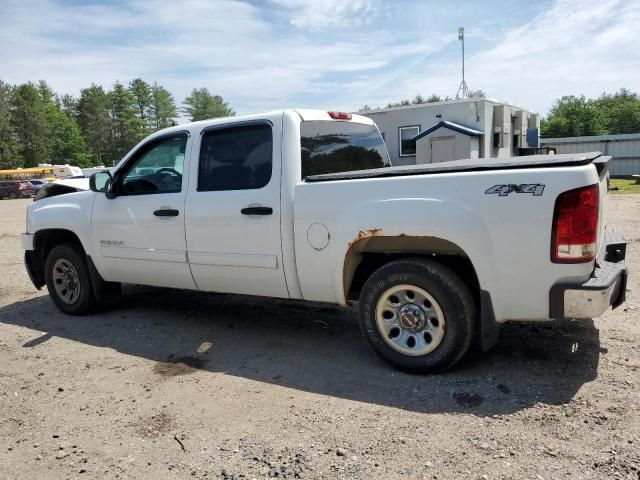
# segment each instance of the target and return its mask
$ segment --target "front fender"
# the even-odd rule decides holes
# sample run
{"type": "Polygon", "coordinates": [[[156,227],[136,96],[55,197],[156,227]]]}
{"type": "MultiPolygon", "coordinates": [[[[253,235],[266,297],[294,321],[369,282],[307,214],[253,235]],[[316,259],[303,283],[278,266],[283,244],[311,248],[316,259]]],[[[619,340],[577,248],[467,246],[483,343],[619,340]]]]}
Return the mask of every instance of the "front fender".
{"type": "Polygon", "coordinates": [[[84,191],[46,198],[30,204],[27,209],[27,233],[36,234],[41,231],[54,229],[67,230],[76,235],[81,242],[86,254],[93,255],[90,250],[91,222],[93,203],[95,196],[94,192],[84,191]]]}

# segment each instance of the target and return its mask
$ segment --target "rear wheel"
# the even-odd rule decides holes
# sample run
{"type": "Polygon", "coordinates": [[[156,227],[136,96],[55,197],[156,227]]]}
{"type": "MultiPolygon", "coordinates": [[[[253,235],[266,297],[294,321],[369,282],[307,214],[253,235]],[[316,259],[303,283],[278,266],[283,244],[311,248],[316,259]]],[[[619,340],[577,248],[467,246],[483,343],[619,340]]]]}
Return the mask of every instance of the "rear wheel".
{"type": "Polygon", "coordinates": [[[386,361],[403,370],[424,373],[443,371],[454,365],[468,349],[471,342],[476,312],[472,297],[466,285],[448,268],[434,261],[418,258],[410,258],[391,262],[378,269],[366,282],[361,293],[359,311],[362,331],[374,350],[386,361]]]}
{"type": "Polygon", "coordinates": [[[84,254],[79,252],[75,245],[67,243],[56,246],[49,252],[45,264],[45,279],[49,294],[57,307],[65,313],[73,315],[82,315],[88,313],[95,307],[96,303],[84,254]]]}
{"type": "Polygon", "coordinates": [[[17,194],[14,192],[10,192],[12,193],[9,193],[8,197],[10,198],[8,199],[17,199],[17,194]]]}

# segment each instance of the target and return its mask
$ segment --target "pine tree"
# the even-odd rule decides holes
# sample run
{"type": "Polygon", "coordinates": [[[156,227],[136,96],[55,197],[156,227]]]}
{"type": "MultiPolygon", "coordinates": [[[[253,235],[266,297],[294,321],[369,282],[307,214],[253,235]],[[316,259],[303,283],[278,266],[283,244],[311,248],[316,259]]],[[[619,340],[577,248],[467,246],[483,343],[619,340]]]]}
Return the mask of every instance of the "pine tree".
{"type": "Polygon", "coordinates": [[[207,88],[202,88],[198,89],[193,89],[190,96],[186,98],[184,102],[183,112],[190,117],[191,121],[195,121],[234,115],[235,113],[223,99],[223,98],[217,95],[212,95],[207,88]]]}
{"type": "Polygon", "coordinates": [[[5,168],[14,168],[22,165],[22,159],[19,153],[19,145],[17,141],[17,137],[14,126],[11,120],[13,86],[0,80],[0,169],[5,168]]]}
{"type": "Polygon", "coordinates": [[[135,115],[142,121],[142,124],[150,130],[152,126],[150,119],[150,115],[153,101],[152,94],[152,87],[146,82],[139,78],[130,81],[128,89],[131,96],[133,105],[135,105],[136,109],[135,115]]]}
{"type": "Polygon", "coordinates": [[[151,119],[154,130],[159,130],[171,126],[173,118],[177,116],[177,111],[174,99],[171,93],[163,87],[154,82],[152,89],[151,119]]]}
{"type": "Polygon", "coordinates": [[[64,94],[64,95],[56,97],[56,101],[61,111],[70,118],[77,121],[79,113],[78,108],[78,100],[73,96],[69,94],[64,94]]]}
{"type": "Polygon", "coordinates": [[[143,120],[137,116],[138,112],[135,107],[136,103],[133,95],[118,82],[116,82],[112,91],[108,93],[109,101],[108,108],[110,120],[110,153],[112,161],[116,163],[137,143],[145,136],[145,125],[143,120]]]}
{"type": "Polygon", "coordinates": [[[45,108],[46,103],[41,94],[41,88],[30,82],[17,86],[13,92],[12,99],[13,106],[11,120],[15,129],[17,140],[20,145],[20,152],[26,168],[36,166],[40,163],[47,163],[51,161],[52,146],[47,123],[45,108]]]}
{"type": "Polygon", "coordinates": [[[40,97],[44,104],[46,104],[54,100],[55,96],[54,92],[48,85],[45,80],[40,80],[37,87],[40,97]]]}
{"type": "Polygon", "coordinates": [[[94,165],[100,165],[111,164],[112,160],[107,153],[109,143],[110,131],[110,121],[108,112],[109,98],[102,86],[92,84],[91,87],[82,90],[78,104],[78,122],[94,165]]]}

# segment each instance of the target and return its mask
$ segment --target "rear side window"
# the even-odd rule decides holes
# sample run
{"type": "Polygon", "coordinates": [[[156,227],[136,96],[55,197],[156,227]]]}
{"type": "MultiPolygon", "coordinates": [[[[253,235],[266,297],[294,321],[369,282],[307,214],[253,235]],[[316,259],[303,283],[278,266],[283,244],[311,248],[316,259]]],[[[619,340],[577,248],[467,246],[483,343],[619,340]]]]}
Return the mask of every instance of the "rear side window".
{"type": "Polygon", "coordinates": [[[301,122],[302,174],[302,178],[313,175],[389,167],[391,164],[384,141],[377,128],[373,125],[350,122],[312,121],[301,122]]]}
{"type": "Polygon", "coordinates": [[[256,189],[262,188],[269,183],[272,173],[272,159],[273,143],[271,126],[265,123],[249,125],[204,131],[199,162],[198,191],[214,191],[256,189]]]}

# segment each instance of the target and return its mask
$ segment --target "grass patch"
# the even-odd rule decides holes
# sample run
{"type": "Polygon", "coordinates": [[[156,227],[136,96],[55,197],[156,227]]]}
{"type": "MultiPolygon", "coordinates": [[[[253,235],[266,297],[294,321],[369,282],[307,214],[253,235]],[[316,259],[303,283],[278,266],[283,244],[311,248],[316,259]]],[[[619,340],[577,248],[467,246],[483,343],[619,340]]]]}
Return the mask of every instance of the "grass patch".
{"type": "Polygon", "coordinates": [[[614,189],[609,191],[614,194],[623,193],[640,193],[640,184],[636,184],[636,179],[610,179],[610,189],[614,189]]]}

